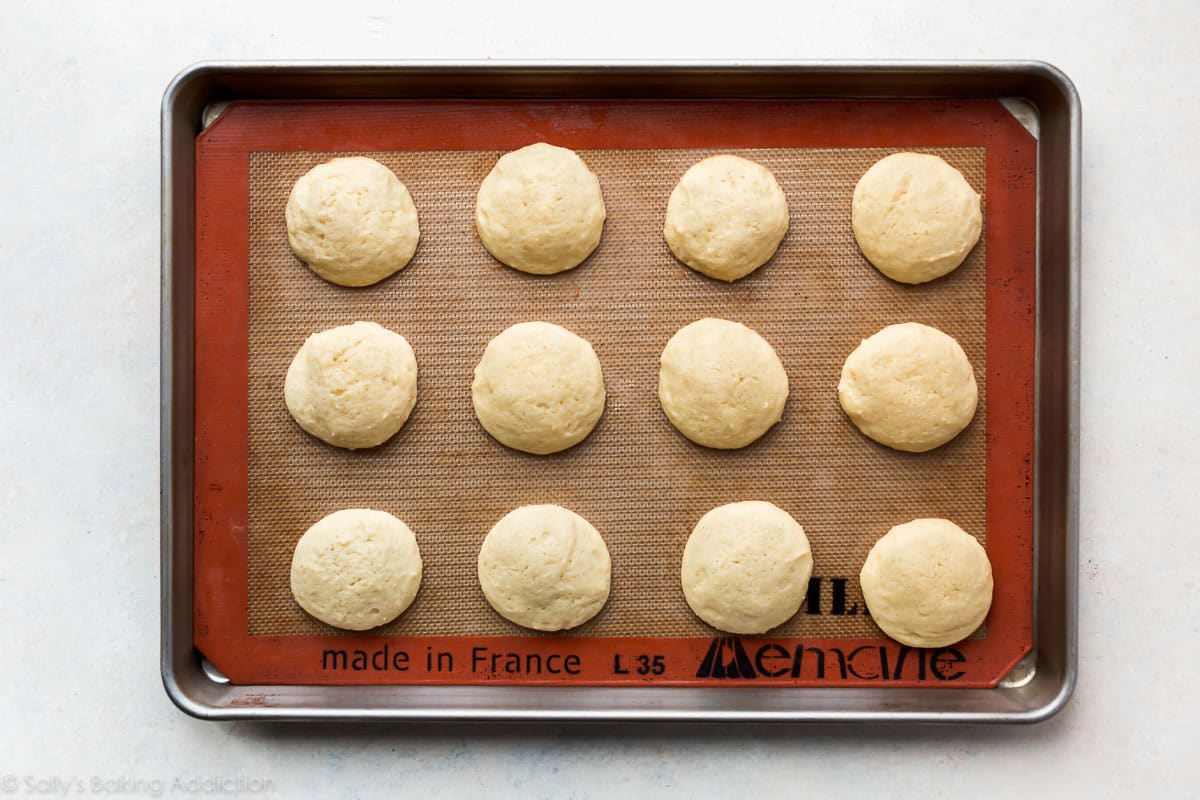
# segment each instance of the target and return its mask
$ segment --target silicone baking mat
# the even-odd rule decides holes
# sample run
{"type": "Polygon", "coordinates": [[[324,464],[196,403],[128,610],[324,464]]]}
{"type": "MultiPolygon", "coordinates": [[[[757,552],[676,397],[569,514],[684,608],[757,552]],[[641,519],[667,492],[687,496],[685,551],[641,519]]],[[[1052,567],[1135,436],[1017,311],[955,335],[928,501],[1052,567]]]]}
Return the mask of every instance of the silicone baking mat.
{"type": "Polygon", "coordinates": [[[197,143],[197,647],[236,682],[392,683],[505,681],[518,683],[715,682],[992,685],[1030,646],[1034,142],[996,102],[722,103],[236,103],[197,143]],[[715,505],[744,499],[769,499],[801,521],[813,546],[815,569],[807,603],[792,620],[763,637],[724,637],[691,614],[679,589],[679,559],[692,524],[715,505]],[[959,339],[975,367],[981,390],[980,412],[962,436],[929,454],[902,454],[869,442],[841,415],[835,389],[842,361],[859,340],[890,323],[912,320],[934,325],[959,339]],[[586,442],[561,454],[541,458],[512,451],[491,440],[473,417],[469,389],[473,368],[488,340],[509,325],[534,318],[559,323],[592,341],[605,370],[606,414],[586,442]],[[947,516],[986,542],[997,580],[988,627],[954,648],[912,652],[884,638],[865,613],[856,577],[868,548],[892,525],[922,516],[947,516]],[[414,195],[423,233],[416,257],[404,271],[374,287],[347,289],[317,279],[288,249],[282,212],[292,183],[315,164],[345,154],[368,155],[391,167],[414,195]],[[847,210],[854,183],[875,160],[900,148],[938,153],[985,196],[985,235],[959,271],[923,287],[893,284],[868,265],[854,246],[847,210]],[[487,529],[511,508],[535,502],[558,502],[584,515],[603,533],[613,559],[613,593],[601,614],[575,630],[551,636],[523,630],[493,613],[478,587],[474,560],[487,529]],[[552,277],[523,275],[493,261],[472,228],[475,190],[500,153],[540,139],[575,148],[601,180],[608,216],[601,245],[580,268],[552,277]],[[420,365],[418,406],[401,433],[377,449],[351,452],[324,445],[293,424],[282,401],[283,374],[307,334],[358,319],[372,319],[407,336],[420,365]],[[689,443],[668,424],[656,399],[657,356],[674,330],[705,315],[736,319],[771,341],[788,370],[791,392],[782,422],[742,451],[713,451],[689,443]],[[303,614],[287,589],[291,551],[303,530],[328,512],[345,507],[378,507],[400,516],[416,531],[426,568],[415,604],[395,622],[364,635],[338,631],[303,614]],[[700,276],[672,259],[660,233],[667,195],[686,167],[713,152],[735,152],[771,167],[788,196],[792,226],[773,261],[731,286],[700,276]]]}

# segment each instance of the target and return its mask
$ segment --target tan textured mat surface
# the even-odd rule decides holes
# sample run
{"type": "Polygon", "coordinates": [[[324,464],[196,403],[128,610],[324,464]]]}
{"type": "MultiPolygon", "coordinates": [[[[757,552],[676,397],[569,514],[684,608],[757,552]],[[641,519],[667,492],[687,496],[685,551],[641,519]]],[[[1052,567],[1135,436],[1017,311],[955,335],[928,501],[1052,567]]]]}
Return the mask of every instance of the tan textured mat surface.
{"type": "MultiPolygon", "coordinates": [[[[792,227],[772,262],[732,286],[703,277],[675,261],[661,238],[666,199],[684,169],[715,150],[600,150],[580,152],[601,181],[608,213],[603,239],[593,256],[576,269],[550,278],[522,274],[497,264],[478,241],[473,224],[474,193],[499,152],[366,153],[392,168],[409,189],[418,208],[422,242],[407,269],[372,288],[348,289],[323,282],[300,263],[288,248],[283,216],[287,195],[298,176],[336,153],[252,153],[250,167],[250,226],[248,631],[252,636],[336,633],[305,614],[290,597],[288,574],[293,545],[310,524],[331,511],[355,506],[385,509],[405,520],[417,535],[425,564],[423,586],[409,611],[377,632],[398,635],[534,635],[504,620],[489,608],[475,578],[478,547],[493,523],[515,506],[543,502],[561,503],[589,519],[606,539],[613,562],[612,597],[598,617],[566,635],[625,636],[707,636],[713,631],[690,613],[679,586],[679,564],[685,540],[698,517],[715,505],[745,499],[766,499],[786,509],[803,525],[814,549],[814,576],[848,579],[846,603],[862,605],[856,575],[869,547],[889,526],[921,516],[945,516],[981,537],[985,529],[985,255],[983,239],[962,266],[946,278],[916,288],[892,283],[871,268],[855,247],[849,221],[850,197],[857,178],[888,149],[732,150],[773,169],[788,196],[792,227]],[[587,441],[561,454],[539,457],[508,450],[490,438],[474,418],[470,400],[471,373],[489,339],[510,324],[535,318],[561,324],[591,341],[601,361],[608,395],[606,413],[587,441]],[[888,324],[911,320],[933,325],[958,338],[972,361],[982,394],[978,415],[964,433],[946,446],[926,454],[895,453],[864,438],[840,412],[835,390],[843,359],[862,339],[888,324]],[[374,450],[348,453],[305,434],[285,411],[282,389],[285,369],[306,335],[355,320],[373,320],[406,336],[419,363],[419,402],[399,435],[374,450]],[[782,421],[759,441],[739,451],[713,451],[694,445],[670,427],[657,402],[658,353],[677,328],[706,315],[747,323],[772,343],[788,371],[791,393],[782,421]]],[[[812,615],[802,610],[774,636],[877,636],[877,628],[862,615],[812,615]]],[[[978,192],[984,191],[984,148],[929,149],[960,169],[978,192]]]]}

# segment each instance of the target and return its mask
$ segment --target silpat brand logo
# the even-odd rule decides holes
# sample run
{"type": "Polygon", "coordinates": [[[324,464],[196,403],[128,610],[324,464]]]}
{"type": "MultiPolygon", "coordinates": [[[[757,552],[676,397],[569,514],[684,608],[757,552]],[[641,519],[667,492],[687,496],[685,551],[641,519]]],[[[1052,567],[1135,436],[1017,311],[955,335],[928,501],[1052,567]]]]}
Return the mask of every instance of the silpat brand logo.
{"type": "Polygon", "coordinates": [[[837,647],[821,648],[796,642],[791,650],[775,641],[748,648],[738,637],[720,637],[712,640],[696,672],[696,678],[714,679],[800,678],[821,680],[831,678],[886,681],[917,680],[955,681],[967,674],[958,666],[966,664],[966,657],[956,648],[916,649],[910,647],[869,644],[846,650],[837,647]]]}
{"type": "Polygon", "coordinates": [[[696,674],[696,678],[755,678],[758,674],[750,661],[749,657],[740,640],[733,637],[721,637],[713,639],[696,674]]]}

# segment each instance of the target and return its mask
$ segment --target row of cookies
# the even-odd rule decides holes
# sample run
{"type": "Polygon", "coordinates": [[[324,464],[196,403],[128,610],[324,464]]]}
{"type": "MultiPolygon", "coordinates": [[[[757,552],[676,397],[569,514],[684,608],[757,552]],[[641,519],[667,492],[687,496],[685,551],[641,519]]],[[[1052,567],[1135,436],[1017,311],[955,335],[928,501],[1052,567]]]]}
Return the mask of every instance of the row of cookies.
{"type": "MultiPolygon", "coordinates": [[[[744,501],[716,507],[699,519],[683,550],[680,578],[685,601],[698,617],[716,629],[739,634],[763,634],[795,616],[807,597],[814,558],[802,526],[783,509],[763,501],[744,501]]],[[[608,600],[611,580],[611,559],[602,535],[581,515],[557,505],[528,505],[509,512],[485,535],[477,559],[478,578],[485,598],[498,614],[521,626],[545,632],[575,628],[598,614],[608,600]]],[[[918,519],[892,528],[873,545],[861,569],[860,583],[870,615],[887,635],[909,646],[940,647],[958,642],[980,627],[990,607],[993,587],[990,560],[975,538],[947,519],[918,519]]],[[[387,511],[347,509],[329,514],[308,529],[295,546],[290,575],[292,594],[301,608],[324,623],[350,630],[368,630],[394,620],[414,602],[424,568],[414,532],[387,511]]]]}
{"type": "MultiPolygon", "coordinates": [[[[387,167],[367,157],[343,157],[318,165],[294,183],[285,212],[289,244],[298,257],[322,278],[342,286],[371,285],[404,268],[415,254],[420,235],[417,209],[407,188],[387,167]]],[[[545,275],[572,269],[582,263],[600,243],[607,214],[599,180],[575,151],[538,142],[502,156],[479,187],[474,220],[483,245],[498,261],[523,272],[545,275]]],[[[867,259],[891,279],[912,284],[928,282],[957,268],[977,242],[982,229],[981,199],[959,171],[937,156],[898,152],[879,161],[864,173],[852,193],[851,222],[856,241],[867,259]]],[[[663,233],[672,253],[684,264],[712,278],[732,282],[750,274],[772,258],[789,228],[788,200],[775,175],[763,165],[738,156],[723,154],[703,159],[686,171],[667,200],[663,233]]]]}
{"type": "MultiPolygon", "coordinates": [[[[474,411],[483,428],[501,444],[522,451],[543,456],[569,448],[588,436],[603,414],[606,396],[601,364],[590,343],[563,327],[545,322],[524,322],[507,328],[488,343],[476,368],[471,389],[474,411]]],[[[863,433],[883,444],[903,451],[922,452],[944,444],[964,429],[974,416],[979,396],[973,370],[964,351],[952,337],[928,325],[906,323],[887,327],[862,342],[845,360],[837,392],[842,408],[863,433]]],[[[685,437],[702,446],[724,449],[742,448],[759,438],[782,417],[789,390],[788,374],[771,344],[749,327],[727,320],[704,317],[682,328],[667,341],[660,358],[658,396],[667,418],[685,437]]],[[[302,429],[332,445],[355,449],[377,446],[401,430],[417,401],[417,360],[406,338],[373,322],[358,322],[315,333],[303,343],[287,370],[284,392],[287,409],[302,429]]]]}

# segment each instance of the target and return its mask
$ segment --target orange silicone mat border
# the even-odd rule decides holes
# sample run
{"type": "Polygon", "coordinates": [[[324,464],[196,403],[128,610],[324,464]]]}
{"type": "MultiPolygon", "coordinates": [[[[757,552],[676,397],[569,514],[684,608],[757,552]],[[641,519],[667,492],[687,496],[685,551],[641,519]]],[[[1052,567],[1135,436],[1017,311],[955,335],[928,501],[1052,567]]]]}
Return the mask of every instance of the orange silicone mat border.
{"type": "Polygon", "coordinates": [[[1031,647],[1033,607],[1033,395],[1036,323],[1036,140],[995,100],[886,100],[288,101],[236,102],[196,140],[194,645],[236,684],[400,684],[930,686],[970,688],[993,687],[1031,647]],[[510,150],[541,139],[574,149],[625,148],[885,147],[890,148],[983,146],[986,150],[987,500],[988,549],[996,585],[987,636],[935,651],[910,650],[886,639],[432,637],[334,636],[252,637],[247,634],[247,426],[249,155],[250,151],[510,150]],[[523,668],[540,664],[536,677],[523,668]]]}

